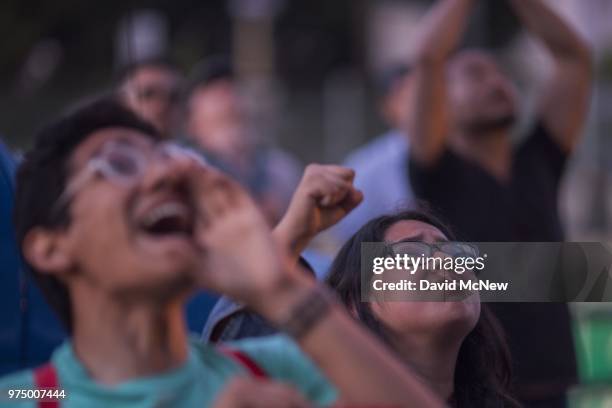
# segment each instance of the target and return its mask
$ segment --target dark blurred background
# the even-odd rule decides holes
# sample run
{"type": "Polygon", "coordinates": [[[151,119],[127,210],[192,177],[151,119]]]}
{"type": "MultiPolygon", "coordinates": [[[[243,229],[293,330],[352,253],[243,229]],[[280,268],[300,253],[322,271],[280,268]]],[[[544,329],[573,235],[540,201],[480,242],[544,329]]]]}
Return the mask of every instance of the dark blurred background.
{"type": "MultiPolygon", "coordinates": [[[[379,133],[384,128],[377,112],[373,78],[389,64],[410,59],[416,22],[432,1],[337,0],[333,1],[278,0],[239,0],[217,1],[174,0],[82,2],[77,0],[47,1],[27,1],[9,0],[0,3],[0,35],[3,40],[0,49],[0,134],[11,147],[18,149],[26,147],[39,126],[77,100],[110,87],[119,67],[132,60],[155,55],[170,55],[187,74],[196,61],[214,54],[229,54],[251,85],[255,110],[265,137],[290,151],[304,162],[339,162],[352,149],[379,133]]],[[[608,155],[612,125],[612,0],[556,0],[550,2],[577,26],[591,42],[596,54],[597,79],[587,134],[567,176],[562,207],[566,228],[572,239],[605,239],[610,231],[609,176],[612,166],[608,155]]],[[[523,35],[504,1],[490,0],[480,2],[465,40],[469,44],[495,48],[529,101],[531,85],[545,72],[546,59],[541,50],[523,35]]]]}

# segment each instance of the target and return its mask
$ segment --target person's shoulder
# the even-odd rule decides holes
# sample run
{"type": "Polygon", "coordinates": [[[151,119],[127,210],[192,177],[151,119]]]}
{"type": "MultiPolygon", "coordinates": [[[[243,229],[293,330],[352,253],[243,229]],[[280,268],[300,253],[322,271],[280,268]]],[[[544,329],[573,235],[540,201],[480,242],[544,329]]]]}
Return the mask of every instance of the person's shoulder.
{"type": "Polygon", "coordinates": [[[12,156],[8,148],[2,139],[2,137],[0,134],[0,158],[3,160],[7,160],[12,159],[12,156]]]}
{"type": "Polygon", "coordinates": [[[265,155],[267,159],[278,162],[283,164],[297,167],[301,167],[301,163],[297,157],[292,153],[287,150],[277,147],[273,146],[269,146],[259,151],[265,155]]]}
{"type": "Polygon", "coordinates": [[[194,336],[191,336],[189,341],[191,352],[195,354],[197,359],[206,363],[210,361],[221,359],[222,360],[226,358],[219,352],[218,348],[215,344],[201,341],[201,340],[194,336]]]}
{"type": "Polygon", "coordinates": [[[301,349],[298,344],[289,337],[281,334],[270,336],[240,340],[235,342],[227,343],[227,347],[236,349],[248,355],[269,377],[291,383],[303,393],[309,400],[325,405],[333,403],[337,398],[337,391],[312,360],[301,349]]]}
{"type": "Polygon", "coordinates": [[[317,370],[310,358],[302,351],[298,344],[289,337],[283,334],[276,334],[276,335],[254,338],[249,338],[226,343],[226,347],[237,350],[246,354],[256,362],[265,371],[270,375],[274,377],[282,377],[288,375],[291,377],[299,376],[303,373],[317,370]]]}
{"type": "Polygon", "coordinates": [[[390,131],[379,136],[350,152],[344,162],[347,166],[358,169],[362,169],[374,166],[380,163],[388,163],[390,156],[404,156],[408,148],[407,138],[402,135],[399,131],[390,131]]]}
{"type": "Polygon", "coordinates": [[[536,144],[545,146],[552,149],[562,151],[560,144],[556,140],[552,132],[543,120],[537,117],[533,122],[524,129],[523,133],[524,137],[519,145],[519,148],[536,144]]]}
{"type": "Polygon", "coordinates": [[[0,377],[0,400],[2,401],[1,406],[9,408],[23,408],[37,406],[33,399],[24,399],[18,398],[18,393],[20,392],[34,389],[33,378],[33,370],[23,370],[0,377]],[[14,395],[8,393],[12,391],[14,395]]]}
{"type": "Polygon", "coordinates": [[[209,343],[204,343],[195,337],[190,338],[190,347],[193,358],[196,362],[195,364],[209,376],[221,378],[229,378],[241,372],[242,368],[233,360],[224,353],[221,350],[217,345],[209,343]]]}
{"type": "Polygon", "coordinates": [[[267,187],[277,191],[285,200],[289,199],[300,180],[303,169],[302,163],[290,152],[280,148],[268,145],[262,145],[257,147],[253,155],[255,168],[259,169],[264,179],[259,181],[264,183],[267,187]]]}
{"type": "Polygon", "coordinates": [[[518,163],[529,163],[533,162],[540,163],[544,160],[550,163],[555,172],[559,177],[562,173],[570,152],[565,151],[555,138],[542,119],[537,118],[526,131],[526,136],[518,146],[515,152],[518,163]]]}
{"type": "Polygon", "coordinates": [[[211,341],[213,332],[219,323],[223,321],[232,315],[244,309],[244,306],[235,302],[226,296],[221,296],[215,303],[204,325],[202,332],[202,340],[205,342],[211,341]]]}
{"type": "MultiPolygon", "coordinates": [[[[299,159],[290,152],[277,147],[270,146],[260,150],[260,160],[263,160],[266,165],[266,168],[268,172],[277,177],[281,176],[289,182],[290,184],[297,184],[301,176],[303,166],[299,159]]],[[[295,185],[292,186],[294,189],[295,185]]]]}
{"type": "Polygon", "coordinates": [[[15,172],[16,162],[15,158],[7,147],[0,138],[0,171],[7,174],[11,178],[13,177],[15,172]]]}
{"type": "Polygon", "coordinates": [[[205,366],[209,372],[213,372],[218,375],[231,375],[243,370],[242,364],[237,364],[237,360],[233,356],[236,352],[247,357],[270,377],[288,380],[303,377],[304,371],[311,371],[310,363],[300,350],[297,344],[284,335],[273,335],[264,337],[250,338],[216,344],[204,343],[194,338],[191,339],[191,348],[198,361],[205,366]]]}
{"type": "Polygon", "coordinates": [[[33,370],[29,369],[19,371],[0,377],[0,387],[4,390],[8,388],[30,388],[33,384],[33,370]]]}
{"type": "Polygon", "coordinates": [[[299,346],[290,338],[283,334],[278,334],[276,335],[238,340],[227,343],[226,345],[251,354],[255,354],[259,352],[276,351],[300,352],[299,346]]]}
{"type": "MultiPolygon", "coordinates": [[[[445,147],[435,158],[424,162],[411,155],[409,156],[408,165],[409,176],[414,188],[419,189],[418,185],[420,185],[424,182],[429,183],[434,180],[438,183],[456,183],[456,180],[463,178],[467,179],[475,175],[479,177],[486,171],[480,165],[464,156],[462,153],[457,152],[451,147],[445,147]]],[[[437,186],[431,185],[431,187],[438,189],[437,186]]]]}

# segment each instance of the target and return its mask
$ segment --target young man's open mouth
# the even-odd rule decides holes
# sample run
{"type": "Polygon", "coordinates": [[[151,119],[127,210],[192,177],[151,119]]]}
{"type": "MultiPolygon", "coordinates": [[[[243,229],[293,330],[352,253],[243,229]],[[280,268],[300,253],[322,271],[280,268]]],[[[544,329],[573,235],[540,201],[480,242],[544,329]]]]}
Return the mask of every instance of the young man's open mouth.
{"type": "Polygon", "coordinates": [[[194,230],[196,214],[185,190],[174,190],[166,192],[155,194],[156,198],[142,200],[143,204],[136,206],[133,217],[133,222],[139,238],[143,238],[147,245],[187,245],[192,249],[194,245],[194,230]]]}

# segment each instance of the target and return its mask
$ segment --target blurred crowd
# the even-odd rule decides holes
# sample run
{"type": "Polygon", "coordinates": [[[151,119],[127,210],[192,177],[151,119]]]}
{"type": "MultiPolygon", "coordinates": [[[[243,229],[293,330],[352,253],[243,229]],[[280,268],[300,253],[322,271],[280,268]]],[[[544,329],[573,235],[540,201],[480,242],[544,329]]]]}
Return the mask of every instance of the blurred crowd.
{"type": "MultiPolygon", "coordinates": [[[[72,406],[146,406],[289,407],[338,404],[350,406],[565,407],[580,380],[569,305],[562,303],[482,303],[473,298],[450,302],[362,303],[362,242],[386,242],[392,250],[419,256],[424,251],[458,257],[455,242],[560,242],[566,239],[559,211],[561,184],[569,159],[580,143],[589,109],[594,67],[590,47],[572,25],[541,0],[507,0],[523,27],[550,54],[550,72],[540,85],[529,125],[520,127],[518,142],[513,137],[526,106],[497,57],[486,49],[461,48],[461,40],[478,0],[436,0],[420,21],[415,56],[384,68],[376,79],[378,111],[388,130],[350,153],[342,164],[303,164],[291,154],[258,134],[240,70],[231,55],[211,55],[186,72],[163,55],[132,61],[119,71],[113,89],[77,103],[38,133],[32,147],[19,158],[0,143],[0,258],[3,302],[2,321],[0,389],[59,388],[68,396],[58,404],[72,406]]],[[[34,406],[32,401],[11,399],[8,406],[34,406]]]]}

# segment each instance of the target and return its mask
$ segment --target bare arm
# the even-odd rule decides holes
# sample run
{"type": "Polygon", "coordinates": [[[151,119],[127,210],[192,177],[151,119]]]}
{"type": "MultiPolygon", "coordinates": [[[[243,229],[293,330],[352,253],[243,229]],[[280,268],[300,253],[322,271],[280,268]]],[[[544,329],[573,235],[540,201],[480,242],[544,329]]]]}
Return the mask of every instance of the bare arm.
{"type": "Polygon", "coordinates": [[[310,164],[305,169],[302,179],[292,197],[289,207],[278,225],[274,228],[273,233],[276,240],[282,247],[287,249],[292,262],[296,262],[302,252],[317,234],[337,223],[358,205],[363,200],[363,194],[354,187],[353,182],[355,174],[353,170],[342,166],[332,165],[310,164]]]}
{"type": "MultiPolygon", "coordinates": [[[[409,401],[414,401],[414,406],[434,404],[438,403],[424,387],[388,354],[372,336],[356,324],[339,305],[334,305],[313,329],[299,340],[300,346],[317,364],[339,389],[343,404],[353,403],[392,404],[399,406],[407,406],[409,401]]],[[[326,165],[309,165],[306,169],[302,180],[295,193],[286,215],[273,232],[276,241],[289,250],[291,261],[295,259],[314,235],[337,222],[361,201],[361,195],[352,185],[354,171],[343,167],[326,165]]],[[[316,284],[287,276],[283,284],[274,285],[269,293],[257,297],[258,301],[253,306],[272,322],[282,322],[300,300],[307,296],[316,284]]]]}
{"type": "MultiPolygon", "coordinates": [[[[388,405],[400,407],[435,407],[443,405],[424,384],[392,355],[381,344],[373,335],[356,323],[341,305],[334,305],[307,334],[297,339],[303,351],[307,353],[338,389],[343,404],[380,405],[388,405]]],[[[282,291],[275,289],[276,300],[261,308],[273,322],[283,320],[281,311],[292,310],[297,302],[312,289],[297,283],[286,285],[282,291]]]]}
{"type": "Polygon", "coordinates": [[[212,169],[191,171],[196,196],[198,216],[195,235],[199,246],[203,249],[203,263],[199,277],[203,287],[229,296],[247,305],[273,323],[286,327],[288,320],[305,324],[310,318],[304,314],[304,304],[312,314],[311,306],[324,302],[315,321],[308,324],[309,328],[296,339],[305,353],[309,355],[338,390],[343,403],[357,403],[367,405],[389,405],[401,407],[435,407],[443,405],[426,386],[406,367],[395,359],[375,337],[353,320],[342,305],[332,302],[325,302],[325,289],[296,268],[289,267],[277,250],[275,242],[263,217],[246,192],[236,183],[212,169]]]}
{"type": "Polygon", "coordinates": [[[588,112],[592,73],[592,62],[590,48],[584,41],[566,22],[541,0],[509,0],[520,19],[527,28],[542,41],[553,57],[554,63],[554,70],[547,81],[540,99],[539,108],[539,114],[557,142],[565,151],[570,152],[575,146],[578,140],[588,112]]]}
{"type": "Polygon", "coordinates": [[[446,64],[449,56],[456,46],[465,27],[468,14],[474,0],[440,0],[426,16],[422,28],[420,42],[418,46],[415,61],[414,86],[407,125],[407,133],[411,140],[411,153],[414,159],[425,165],[433,163],[439,158],[445,146],[449,129],[448,122],[448,115],[446,81],[446,64]]]}

